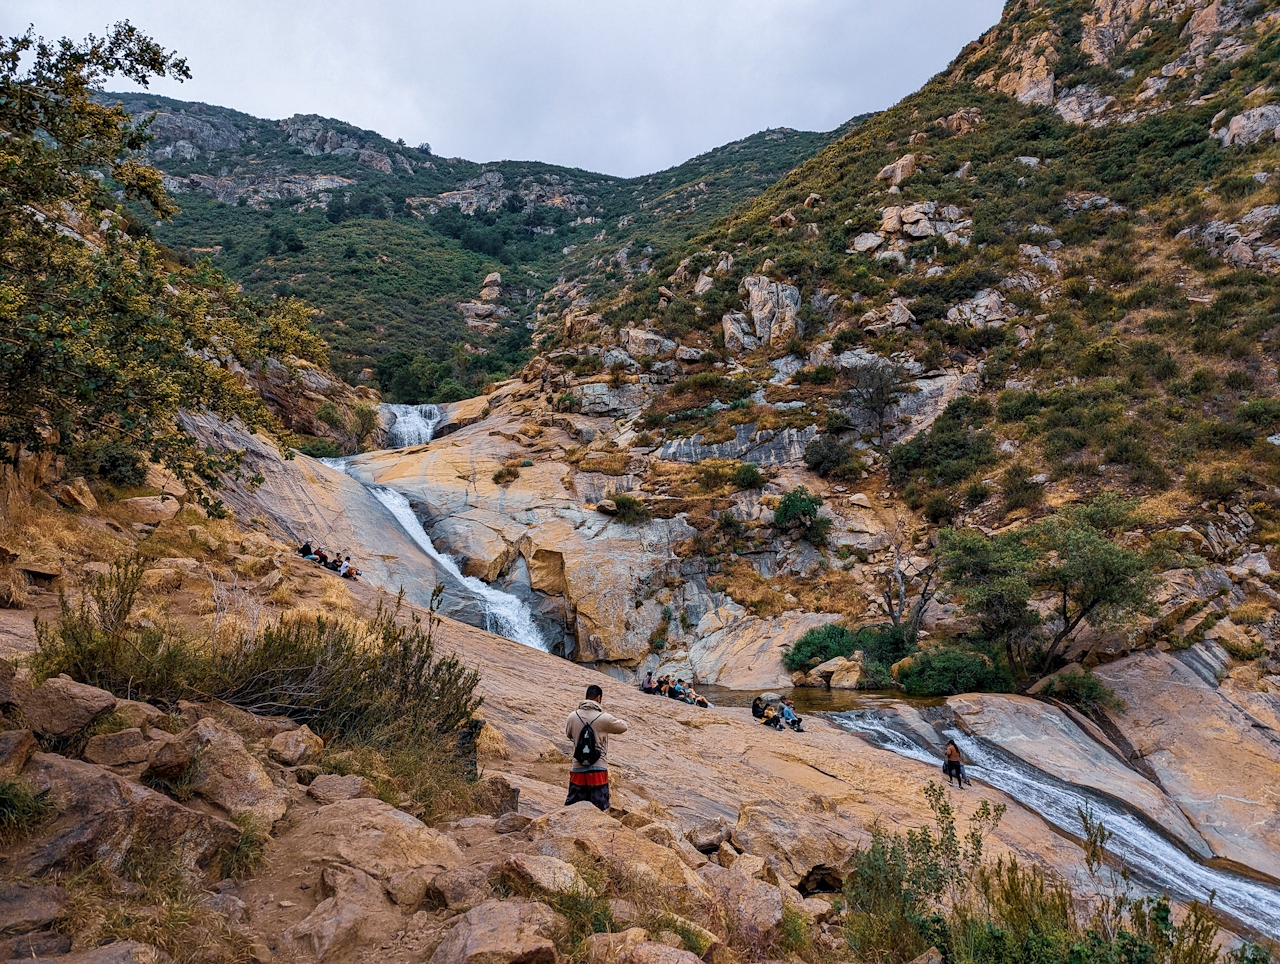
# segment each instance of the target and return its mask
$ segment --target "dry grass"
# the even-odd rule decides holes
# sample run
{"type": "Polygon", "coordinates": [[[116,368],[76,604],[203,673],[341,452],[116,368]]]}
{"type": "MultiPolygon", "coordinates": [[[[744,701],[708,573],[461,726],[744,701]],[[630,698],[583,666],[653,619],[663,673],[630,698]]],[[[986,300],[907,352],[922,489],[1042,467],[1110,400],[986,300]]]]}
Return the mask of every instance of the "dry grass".
{"type": "Polygon", "coordinates": [[[1272,615],[1272,609],[1264,603],[1255,601],[1245,603],[1231,612],[1230,617],[1235,624],[1243,626],[1255,626],[1263,624],[1272,615]]]}
{"type": "Polygon", "coordinates": [[[324,579],[324,589],[319,601],[320,610],[329,615],[336,613],[349,614],[355,613],[355,605],[348,587],[341,581],[339,576],[331,579],[324,579]]]}
{"type": "Polygon", "coordinates": [[[507,759],[509,755],[505,739],[502,733],[488,722],[484,722],[475,740],[475,746],[478,760],[482,761],[503,760],[507,759]]]}
{"type": "Polygon", "coordinates": [[[849,618],[865,614],[867,607],[866,592],[845,572],[838,570],[823,571],[806,580],[782,575],[766,581],[748,562],[732,561],[726,564],[722,574],[711,579],[713,589],[724,592],[755,615],[770,617],[794,610],[813,612],[839,613],[849,618]],[[791,596],[794,601],[789,603],[786,596],[791,596]]]}
{"type": "Polygon", "coordinates": [[[611,476],[619,476],[626,475],[631,456],[623,453],[609,455],[599,458],[584,459],[579,466],[581,471],[597,472],[611,476]]]}

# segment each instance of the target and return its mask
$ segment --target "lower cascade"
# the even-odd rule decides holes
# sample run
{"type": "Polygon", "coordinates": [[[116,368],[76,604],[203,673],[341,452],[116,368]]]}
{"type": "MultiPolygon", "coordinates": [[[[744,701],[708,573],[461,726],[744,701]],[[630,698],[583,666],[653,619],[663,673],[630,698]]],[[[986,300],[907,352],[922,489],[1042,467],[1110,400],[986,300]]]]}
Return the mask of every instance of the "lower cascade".
{"type": "MultiPolygon", "coordinates": [[[[1212,893],[1214,908],[1255,932],[1280,940],[1280,890],[1257,881],[1203,865],[1146,823],[1104,797],[1052,776],[955,729],[942,730],[941,737],[953,740],[961,750],[970,776],[997,788],[1041,816],[1048,824],[1077,839],[1085,835],[1079,811],[1089,811],[1113,833],[1106,849],[1144,882],[1181,900],[1208,901],[1212,893]]],[[[835,722],[873,745],[921,762],[941,766],[942,757],[917,743],[875,712],[851,712],[832,715],[835,722]]]]}
{"type": "MultiPolygon", "coordinates": [[[[529,605],[514,596],[492,587],[475,577],[463,575],[454,559],[436,549],[404,494],[385,486],[366,486],[369,493],[391,513],[406,534],[435,562],[483,603],[486,630],[537,650],[549,652],[550,648],[536,624],[529,605]]],[[[323,464],[349,475],[346,459],[322,459],[323,464]]],[[[439,419],[439,415],[425,427],[426,439],[408,444],[424,444],[430,440],[430,432],[439,419]]],[[[436,406],[402,406],[406,408],[436,408],[436,406]]]]}

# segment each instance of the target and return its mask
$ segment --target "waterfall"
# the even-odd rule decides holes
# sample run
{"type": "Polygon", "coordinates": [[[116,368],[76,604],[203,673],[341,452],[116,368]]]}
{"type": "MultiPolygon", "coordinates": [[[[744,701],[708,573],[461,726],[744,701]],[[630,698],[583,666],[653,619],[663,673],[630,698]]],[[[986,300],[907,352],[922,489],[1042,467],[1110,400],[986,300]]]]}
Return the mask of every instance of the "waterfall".
{"type": "Polygon", "coordinates": [[[387,448],[395,449],[426,444],[432,440],[435,428],[444,416],[444,412],[438,405],[430,404],[415,405],[389,404],[384,406],[395,418],[387,433],[387,448]]]}
{"type": "MultiPolygon", "coordinates": [[[[1215,910],[1272,939],[1280,939],[1280,890],[1248,878],[1204,866],[1142,820],[1098,794],[1056,778],[985,742],[949,728],[941,735],[956,742],[965,757],[968,775],[1000,790],[1039,815],[1051,825],[1078,839],[1085,835],[1078,810],[1087,809],[1114,834],[1106,849],[1146,883],[1179,899],[1207,901],[1213,891],[1215,910]]],[[[941,768],[942,758],[919,745],[875,713],[852,712],[832,716],[838,724],[880,748],[941,768]]]]}
{"type": "MultiPolygon", "coordinates": [[[[526,646],[546,652],[551,650],[535,622],[530,606],[516,597],[492,587],[475,577],[463,575],[454,559],[436,549],[403,493],[385,486],[365,485],[366,490],[392,514],[406,534],[433,560],[482,602],[484,611],[485,629],[526,646]]],[[[431,441],[434,429],[443,417],[443,411],[437,405],[388,405],[397,418],[388,432],[388,443],[394,448],[425,444],[431,441]]],[[[320,459],[323,463],[351,477],[348,459],[320,459]]]]}
{"type": "Polygon", "coordinates": [[[435,548],[405,496],[396,490],[379,486],[368,486],[368,491],[391,512],[403,529],[429,556],[483,602],[487,630],[532,648],[547,652],[549,648],[533,619],[532,611],[528,605],[514,596],[494,588],[474,576],[464,576],[453,559],[435,548]]]}

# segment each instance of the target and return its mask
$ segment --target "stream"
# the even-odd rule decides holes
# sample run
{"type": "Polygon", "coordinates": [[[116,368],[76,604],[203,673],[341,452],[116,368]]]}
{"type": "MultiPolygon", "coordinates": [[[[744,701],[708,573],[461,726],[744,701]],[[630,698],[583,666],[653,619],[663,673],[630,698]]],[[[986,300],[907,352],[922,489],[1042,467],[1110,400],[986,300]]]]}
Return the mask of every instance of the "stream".
{"type": "MultiPolygon", "coordinates": [[[[1051,776],[988,743],[949,727],[940,730],[941,738],[954,740],[964,754],[968,776],[997,788],[1042,817],[1051,826],[1077,840],[1085,836],[1078,810],[1087,809],[1113,833],[1106,849],[1146,885],[1180,900],[1207,902],[1212,892],[1215,910],[1257,934],[1280,940],[1280,889],[1200,863],[1156,829],[1102,795],[1051,776]]],[[[870,710],[831,714],[832,721],[878,747],[941,769],[942,757],[903,732],[881,713],[870,710]]]]}
{"type": "MultiPolygon", "coordinates": [[[[536,624],[529,605],[515,596],[492,587],[476,577],[464,575],[453,558],[435,547],[405,495],[389,486],[365,485],[365,489],[390,512],[405,533],[438,565],[482,603],[486,630],[534,649],[548,652],[550,648],[536,624]]],[[[390,448],[424,445],[432,440],[434,430],[443,416],[443,411],[436,405],[387,405],[397,418],[388,431],[388,444],[390,448]]],[[[325,464],[351,477],[347,459],[322,459],[325,464]]]]}

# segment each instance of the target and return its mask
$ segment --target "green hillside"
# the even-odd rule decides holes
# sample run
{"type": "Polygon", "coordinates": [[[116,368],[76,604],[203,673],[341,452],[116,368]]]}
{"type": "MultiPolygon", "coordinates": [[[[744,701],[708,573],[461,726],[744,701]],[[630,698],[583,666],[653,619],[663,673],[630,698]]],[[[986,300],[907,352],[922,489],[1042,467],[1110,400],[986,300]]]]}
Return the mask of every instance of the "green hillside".
{"type": "MultiPolygon", "coordinates": [[[[708,338],[723,347],[722,315],[744,307],[740,284],[752,274],[798,288],[803,335],[744,354],[754,387],[790,357],[801,370],[786,387],[769,387],[771,402],[801,397],[834,442],[875,444],[875,433],[849,425],[850,374],[829,360],[854,348],[919,365],[920,371],[977,373],[977,397],[960,397],[929,433],[886,454],[892,482],[939,520],[982,504],[997,519],[1038,496],[1034,475],[1077,479],[1083,488],[1119,484],[1150,493],[1179,486],[1210,511],[1232,496],[1280,484],[1280,449],[1265,438],[1280,429],[1275,357],[1280,315],[1280,153],[1273,130],[1280,122],[1280,19],[1272,3],[1179,12],[1161,7],[1098,28],[1077,0],[1011,3],[1001,24],[966,49],[946,73],[797,167],[756,200],[656,263],[656,274],[637,279],[604,313],[606,326],[648,326],[671,339],[708,338]],[[733,262],[702,294],[691,289],[700,269],[713,267],[730,251],[733,262]],[[883,169],[911,154],[915,168],[895,189],[883,169]],[[980,313],[993,303],[1000,311],[989,323],[980,313]]],[[[656,405],[650,424],[662,432],[722,437],[737,414],[710,410],[662,417],[673,405],[656,405]]]]}
{"type": "MultiPolygon", "coordinates": [[[[838,135],[779,130],[756,134],[649,177],[625,179],[541,163],[504,161],[488,164],[442,158],[338,121],[310,116],[272,122],[220,107],[136,94],[107,94],[135,116],[155,115],[147,156],[163,173],[182,214],[157,228],[158,239],[192,261],[205,258],[256,294],[303,297],[318,310],[316,327],[330,343],[335,368],[350,380],[368,378],[401,401],[441,400],[475,394],[491,379],[508,374],[527,360],[533,303],[558,277],[591,273],[602,252],[632,251],[631,263],[645,261],[714,223],[739,204],[749,200],[838,135]],[[477,299],[484,277],[502,271],[504,285],[494,303],[505,310],[498,326],[468,326],[456,303],[477,299]]],[[[599,271],[598,294],[615,287],[607,273],[599,271]]]]}

